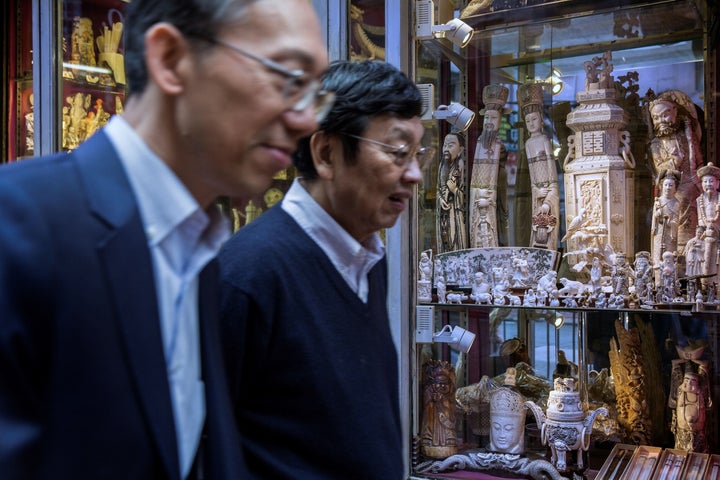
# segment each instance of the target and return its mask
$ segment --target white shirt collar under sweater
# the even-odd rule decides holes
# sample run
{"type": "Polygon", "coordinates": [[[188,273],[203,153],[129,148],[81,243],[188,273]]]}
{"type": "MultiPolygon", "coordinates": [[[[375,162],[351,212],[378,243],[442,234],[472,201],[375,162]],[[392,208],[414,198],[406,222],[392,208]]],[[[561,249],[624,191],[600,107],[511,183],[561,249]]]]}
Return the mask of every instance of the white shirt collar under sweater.
{"type": "Polygon", "coordinates": [[[184,185],[171,170],[145,143],[121,116],[114,116],[104,129],[116,149],[136,197],[153,263],[157,296],[160,313],[160,324],[174,416],[181,475],[186,478],[195,457],[205,417],[205,405],[204,384],[201,377],[198,306],[199,272],[215,257],[220,246],[230,235],[227,221],[217,208],[202,209],[184,185]]]}
{"type": "Polygon", "coordinates": [[[383,257],[385,253],[385,248],[378,234],[373,234],[362,244],[355,239],[334,220],[312,197],[296,178],[283,200],[281,206],[315,242],[323,250],[342,277],[363,302],[367,302],[369,287],[367,277],[368,273],[383,257]]]}

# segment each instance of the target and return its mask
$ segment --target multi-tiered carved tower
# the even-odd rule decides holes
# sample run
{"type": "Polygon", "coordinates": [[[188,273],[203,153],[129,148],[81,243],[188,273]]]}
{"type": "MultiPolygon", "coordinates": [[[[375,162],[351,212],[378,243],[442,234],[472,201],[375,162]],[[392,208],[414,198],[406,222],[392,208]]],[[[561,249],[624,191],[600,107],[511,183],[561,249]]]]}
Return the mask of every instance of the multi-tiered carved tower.
{"type": "Polygon", "coordinates": [[[564,173],[566,225],[567,233],[563,239],[567,241],[568,263],[574,265],[582,261],[591,261],[588,249],[596,248],[603,249],[607,243],[617,252],[625,252],[630,259],[634,253],[633,236],[634,214],[633,210],[635,162],[630,149],[630,134],[625,128],[628,122],[628,114],[616,103],[618,95],[614,87],[610,52],[605,52],[602,57],[595,57],[590,61],[585,62],[586,77],[585,90],[577,93],[576,98],[580,105],[567,115],[567,124],[575,133],[568,138],[569,152],[563,163],[564,173]]]}

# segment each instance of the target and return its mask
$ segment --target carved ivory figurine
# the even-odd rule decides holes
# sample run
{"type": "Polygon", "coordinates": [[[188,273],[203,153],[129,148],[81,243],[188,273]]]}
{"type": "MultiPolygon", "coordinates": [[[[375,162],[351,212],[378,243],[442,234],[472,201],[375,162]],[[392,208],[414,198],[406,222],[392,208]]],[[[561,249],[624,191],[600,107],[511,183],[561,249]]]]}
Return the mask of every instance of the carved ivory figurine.
{"type": "Polygon", "coordinates": [[[507,155],[507,151],[498,137],[502,114],[508,113],[504,108],[509,92],[507,88],[501,85],[488,85],[483,90],[482,96],[485,108],[479,112],[484,116],[483,130],[477,142],[473,162],[470,189],[470,248],[491,247],[498,247],[498,224],[507,226],[506,220],[498,221],[496,210],[498,203],[498,174],[502,157],[507,155]]]}
{"type": "Polygon", "coordinates": [[[456,389],[454,365],[446,361],[430,360],[423,365],[423,412],[420,443],[423,455],[433,458],[446,458],[457,453],[457,438],[455,420],[456,416],[455,397],[456,389]]]}
{"type": "Polygon", "coordinates": [[[425,302],[430,302],[432,299],[432,285],[433,273],[432,250],[427,250],[422,252],[421,251],[418,267],[419,278],[418,280],[417,287],[418,301],[425,302]]]}
{"type": "Polygon", "coordinates": [[[677,198],[679,202],[678,238],[679,244],[683,247],[693,235],[697,221],[697,212],[694,200],[700,192],[700,182],[696,172],[704,163],[699,145],[700,139],[700,130],[694,105],[687,95],[677,90],[670,90],[662,93],[650,102],[649,109],[655,135],[650,144],[650,151],[652,158],[652,166],[656,176],[667,170],[679,171],[681,175],[677,190],[677,198]]]}
{"type": "Polygon", "coordinates": [[[439,253],[448,252],[467,248],[466,206],[466,198],[467,190],[466,186],[465,139],[460,132],[451,132],[445,136],[441,160],[438,175],[437,198],[437,229],[438,239],[437,243],[439,253]]]}
{"type": "Polygon", "coordinates": [[[705,347],[693,348],[686,347],[682,348],[678,347],[677,351],[680,358],[672,361],[670,396],[667,404],[673,411],[671,428],[675,436],[675,448],[695,452],[709,452],[709,447],[706,420],[706,410],[712,407],[712,397],[709,383],[708,362],[700,358],[705,347]]]}
{"type": "Polygon", "coordinates": [[[524,433],[526,412],[525,399],[522,394],[515,390],[516,380],[516,370],[513,366],[506,369],[504,385],[491,391],[489,395],[490,411],[490,437],[489,450],[493,452],[516,454],[524,453],[524,433]]]}
{"type": "MultiPolygon", "coordinates": [[[[676,196],[676,191],[680,181],[680,173],[672,170],[665,170],[660,175],[658,184],[661,194],[655,199],[652,216],[652,224],[651,233],[652,239],[651,252],[654,265],[659,266],[666,251],[675,254],[678,244],[678,234],[680,211],[680,203],[676,196]]],[[[659,270],[655,279],[657,284],[660,280],[659,270]]]]}
{"type": "Polygon", "coordinates": [[[720,168],[716,167],[713,163],[712,163],[698,169],[698,174],[701,180],[702,188],[702,193],[697,197],[696,201],[698,217],[698,226],[705,227],[704,238],[704,258],[703,275],[711,275],[703,279],[703,284],[708,285],[717,281],[718,265],[718,261],[717,234],[720,230],[720,196],[718,193],[718,187],[720,183],[720,168]]]}
{"type": "Polygon", "coordinates": [[[558,179],[558,171],[549,138],[543,133],[543,92],[542,85],[538,83],[529,83],[518,86],[517,98],[530,137],[525,142],[525,146],[532,190],[532,216],[533,220],[530,246],[557,250],[558,236],[558,231],[555,227],[560,210],[560,203],[558,179]]]}

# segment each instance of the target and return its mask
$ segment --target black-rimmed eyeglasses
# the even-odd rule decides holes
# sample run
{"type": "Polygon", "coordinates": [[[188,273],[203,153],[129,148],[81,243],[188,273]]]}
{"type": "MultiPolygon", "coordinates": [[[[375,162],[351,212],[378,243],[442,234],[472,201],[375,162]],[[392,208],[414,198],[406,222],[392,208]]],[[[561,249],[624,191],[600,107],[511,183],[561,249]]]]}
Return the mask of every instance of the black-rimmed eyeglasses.
{"type": "Polygon", "coordinates": [[[419,147],[413,150],[407,143],[399,146],[388,144],[369,138],[346,133],[341,133],[345,136],[368,142],[385,148],[389,154],[393,154],[393,163],[399,167],[406,168],[414,158],[417,162],[421,170],[428,166],[431,161],[434,157],[435,151],[435,147],[419,147]]]}
{"type": "Polygon", "coordinates": [[[312,78],[303,69],[290,69],[272,60],[255,54],[217,38],[203,36],[202,38],[210,43],[222,46],[253,60],[261,64],[269,70],[287,78],[281,93],[286,102],[289,109],[296,112],[301,112],[313,105],[316,121],[320,123],[326,117],[332,107],[335,97],[334,92],[324,90],[321,83],[318,79],[312,78]]]}

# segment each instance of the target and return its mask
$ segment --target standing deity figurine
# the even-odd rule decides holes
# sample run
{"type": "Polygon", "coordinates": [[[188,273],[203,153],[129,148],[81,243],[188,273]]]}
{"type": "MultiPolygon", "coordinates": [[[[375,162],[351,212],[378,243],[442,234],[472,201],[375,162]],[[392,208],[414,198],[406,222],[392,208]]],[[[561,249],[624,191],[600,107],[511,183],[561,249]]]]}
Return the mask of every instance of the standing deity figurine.
{"type": "Polygon", "coordinates": [[[530,177],[532,196],[532,229],[530,237],[530,246],[557,250],[558,236],[558,231],[555,227],[560,211],[560,202],[557,166],[549,138],[543,132],[544,121],[543,114],[543,91],[542,84],[536,83],[529,83],[518,86],[517,99],[530,137],[525,142],[525,147],[530,177]]]}
{"type": "Polygon", "coordinates": [[[446,361],[431,360],[423,364],[423,412],[420,443],[423,455],[433,458],[446,458],[457,453],[456,413],[455,396],[456,389],[454,365],[446,361]]]}
{"type": "Polygon", "coordinates": [[[467,248],[466,205],[466,175],[465,146],[466,142],[464,136],[458,132],[451,132],[445,136],[438,176],[437,197],[437,226],[438,238],[437,243],[439,253],[448,252],[467,248]]]}
{"type": "Polygon", "coordinates": [[[677,171],[681,173],[676,195],[679,202],[678,239],[679,244],[682,248],[693,235],[697,222],[697,212],[694,200],[700,192],[700,181],[696,171],[704,164],[699,144],[701,135],[695,106],[686,94],[677,90],[671,90],[663,93],[649,103],[649,111],[655,135],[650,144],[650,151],[652,158],[652,168],[658,181],[661,173],[667,170],[677,171]]]}
{"type": "Polygon", "coordinates": [[[662,261],[662,256],[666,252],[676,253],[678,245],[678,232],[680,212],[680,203],[676,196],[677,187],[680,182],[680,172],[667,170],[660,174],[658,187],[661,193],[655,200],[652,215],[651,242],[651,252],[653,264],[659,267],[656,273],[656,283],[660,280],[659,266],[662,261]]]}
{"type": "Polygon", "coordinates": [[[720,168],[716,167],[712,162],[705,166],[698,169],[698,175],[701,179],[702,191],[696,200],[698,219],[698,226],[704,227],[704,258],[703,275],[711,275],[703,279],[703,284],[707,285],[717,281],[718,265],[718,255],[717,234],[720,230],[720,197],[718,193],[718,187],[720,183],[720,168]]]}
{"type": "Polygon", "coordinates": [[[499,202],[498,193],[498,176],[502,158],[507,156],[506,149],[498,137],[502,115],[508,113],[504,108],[509,92],[507,88],[501,85],[488,85],[483,90],[482,96],[485,108],[479,112],[484,116],[483,130],[477,142],[473,162],[470,189],[470,248],[495,247],[499,246],[498,237],[500,235],[507,239],[507,232],[499,232],[499,228],[507,229],[507,219],[499,219],[496,210],[499,202]]]}

